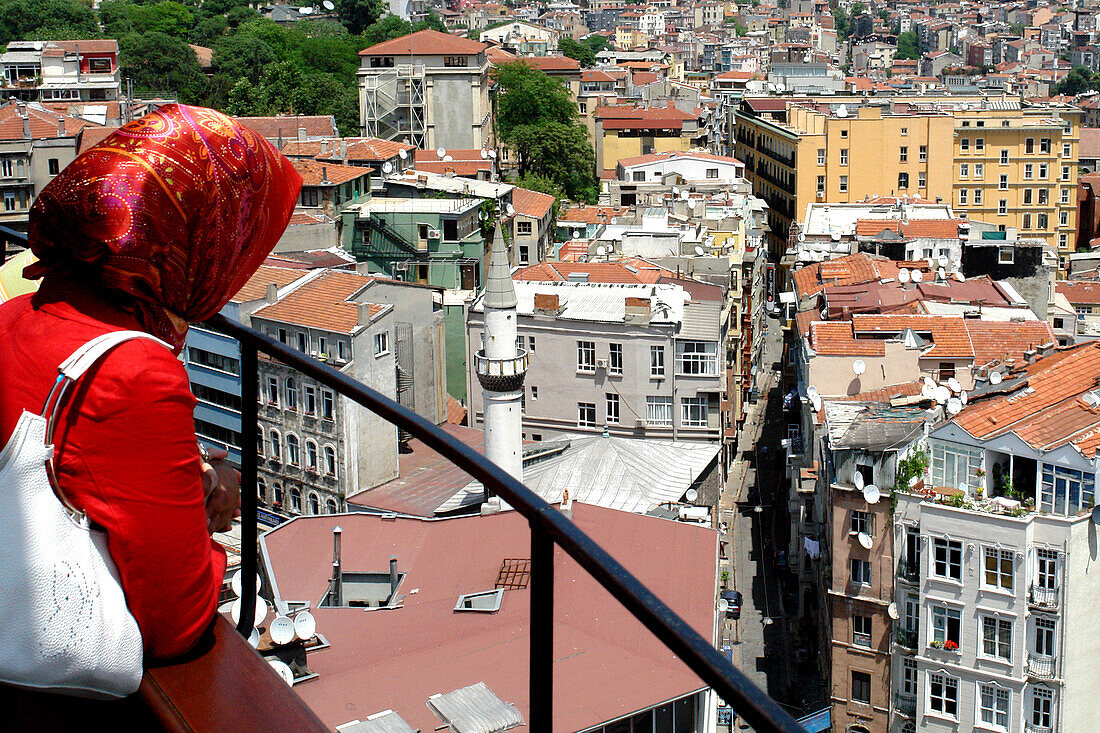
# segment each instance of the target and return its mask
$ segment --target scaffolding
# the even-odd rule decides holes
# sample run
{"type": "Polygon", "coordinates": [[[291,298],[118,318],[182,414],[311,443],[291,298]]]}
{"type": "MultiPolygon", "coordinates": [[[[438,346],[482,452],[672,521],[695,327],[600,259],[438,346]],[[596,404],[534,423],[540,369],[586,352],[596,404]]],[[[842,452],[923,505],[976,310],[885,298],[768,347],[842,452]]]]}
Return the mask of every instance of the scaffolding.
{"type": "Polygon", "coordinates": [[[423,150],[427,141],[425,90],[425,69],[423,64],[401,64],[394,67],[370,68],[361,70],[364,99],[364,135],[389,140],[400,140],[423,150]]]}

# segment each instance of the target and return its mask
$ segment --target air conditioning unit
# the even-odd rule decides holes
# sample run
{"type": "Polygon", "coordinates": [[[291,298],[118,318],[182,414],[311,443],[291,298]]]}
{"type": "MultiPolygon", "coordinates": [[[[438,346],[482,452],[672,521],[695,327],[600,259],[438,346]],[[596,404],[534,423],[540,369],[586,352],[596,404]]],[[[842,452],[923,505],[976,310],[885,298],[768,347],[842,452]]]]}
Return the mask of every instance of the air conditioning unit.
{"type": "Polygon", "coordinates": [[[441,239],[441,234],[440,230],[436,229],[428,229],[427,234],[428,239],[441,239]]]}
{"type": "Polygon", "coordinates": [[[595,362],[596,368],[601,369],[606,369],[608,364],[607,359],[597,358],[595,362]]]}
{"type": "Polygon", "coordinates": [[[635,427],[646,429],[647,425],[647,420],[644,418],[637,418],[635,421],[635,427]]]}

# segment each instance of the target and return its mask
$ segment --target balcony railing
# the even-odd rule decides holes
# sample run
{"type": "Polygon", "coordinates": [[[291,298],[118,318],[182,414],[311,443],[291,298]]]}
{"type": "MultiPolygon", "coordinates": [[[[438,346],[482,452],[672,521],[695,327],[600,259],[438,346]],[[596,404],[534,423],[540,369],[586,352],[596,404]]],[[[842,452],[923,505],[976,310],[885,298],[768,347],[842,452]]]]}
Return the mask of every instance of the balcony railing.
{"type": "Polygon", "coordinates": [[[1027,721],[1025,721],[1024,727],[1025,733],[1052,733],[1052,726],[1048,725],[1042,725],[1027,721]]]}
{"type": "Polygon", "coordinates": [[[1035,653],[1029,651],[1027,655],[1027,675],[1033,679],[1046,680],[1054,679],[1056,675],[1056,659],[1052,656],[1035,653]]]}
{"type": "Polygon", "coordinates": [[[917,650],[919,634],[917,630],[900,629],[896,631],[895,638],[897,644],[907,649],[913,650],[917,650]]]}
{"type": "Polygon", "coordinates": [[[898,561],[897,573],[897,577],[902,580],[909,583],[915,583],[919,582],[920,571],[918,563],[910,563],[904,559],[898,561]]]}
{"type": "Polygon", "coordinates": [[[898,713],[907,717],[915,717],[916,709],[916,694],[908,694],[898,691],[895,696],[895,708],[898,713]]]}
{"type": "Polygon", "coordinates": [[[1030,589],[1028,602],[1030,606],[1043,609],[1056,609],[1059,604],[1059,589],[1042,587],[1032,584],[1030,589]]]}

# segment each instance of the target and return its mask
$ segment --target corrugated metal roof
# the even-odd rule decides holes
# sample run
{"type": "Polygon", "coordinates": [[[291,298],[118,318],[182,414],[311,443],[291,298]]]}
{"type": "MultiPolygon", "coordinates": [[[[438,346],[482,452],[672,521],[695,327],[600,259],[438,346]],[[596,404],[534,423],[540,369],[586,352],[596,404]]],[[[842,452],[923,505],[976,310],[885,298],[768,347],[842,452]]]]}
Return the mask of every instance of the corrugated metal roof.
{"type": "Polygon", "coordinates": [[[516,707],[499,699],[482,681],[445,694],[432,695],[427,701],[429,708],[456,733],[499,733],[525,724],[523,718],[516,707]]]}
{"type": "Polygon", "coordinates": [[[339,733],[417,733],[415,729],[411,726],[398,714],[390,709],[366,720],[344,726],[339,727],[339,733]]]}

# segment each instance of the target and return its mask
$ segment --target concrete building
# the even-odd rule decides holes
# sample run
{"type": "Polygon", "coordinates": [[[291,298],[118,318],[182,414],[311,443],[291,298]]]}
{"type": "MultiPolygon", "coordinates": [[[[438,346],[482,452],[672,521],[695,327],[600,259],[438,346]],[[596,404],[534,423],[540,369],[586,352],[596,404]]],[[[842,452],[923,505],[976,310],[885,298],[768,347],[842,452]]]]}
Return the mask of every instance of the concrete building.
{"type": "Polygon", "coordinates": [[[16,40],[8,43],[5,52],[0,55],[0,93],[6,98],[14,98],[25,101],[58,102],[102,102],[117,101],[121,94],[121,84],[118,41],[112,39],[42,41],[16,40]]]}
{"type": "Polygon", "coordinates": [[[553,233],[555,200],[553,196],[516,187],[512,192],[512,200],[515,213],[510,223],[513,232],[510,256],[514,264],[525,265],[546,260],[552,252],[552,237],[553,233]]]}
{"type": "Polygon", "coordinates": [[[295,159],[291,162],[303,180],[296,209],[299,213],[318,213],[330,218],[337,216],[346,203],[356,201],[364,194],[370,195],[370,176],[372,169],[364,167],[335,164],[326,164],[315,160],[295,159]]]}
{"type": "Polygon", "coordinates": [[[612,171],[619,160],[668,151],[685,151],[708,146],[710,133],[710,111],[700,107],[689,113],[672,106],[664,107],[639,108],[623,105],[597,107],[593,114],[595,123],[595,147],[597,171],[612,171]]]}
{"type": "Polygon", "coordinates": [[[475,149],[495,147],[489,91],[488,64],[485,54],[485,44],[432,30],[421,30],[409,35],[383,42],[360,51],[359,83],[361,124],[364,135],[405,142],[422,149],[444,148],[475,149]]]}

